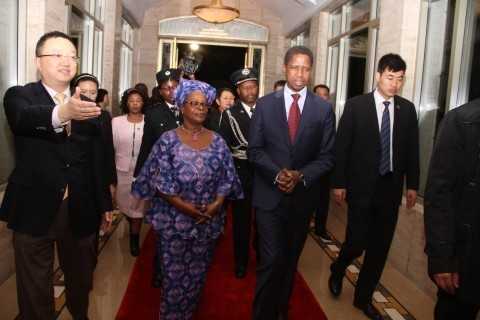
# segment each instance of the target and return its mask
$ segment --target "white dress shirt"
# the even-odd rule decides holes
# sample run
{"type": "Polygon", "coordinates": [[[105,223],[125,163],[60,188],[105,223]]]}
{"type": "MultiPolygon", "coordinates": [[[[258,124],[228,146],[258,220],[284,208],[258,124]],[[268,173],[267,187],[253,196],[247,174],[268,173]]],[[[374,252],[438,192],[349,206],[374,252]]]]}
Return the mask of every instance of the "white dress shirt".
{"type": "Polygon", "coordinates": [[[300,96],[299,101],[298,99],[298,104],[300,111],[300,115],[303,111],[303,109],[305,102],[307,94],[307,87],[305,87],[301,90],[298,92],[296,92],[292,90],[287,86],[289,85],[285,85],[284,88],[284,95],[285,105],[287,120],[288,122],[288,118],[291,105],[293,101],[293,99],[292,95],[295,94],[299,94],[300,96]]]}
{"type": "Polygon", "coordinates": [[[378,92],[378,89],[375,89],[374,94],[378,123],[379,132],[381,132],[382,121],[383,113],[385,108],[384,101],[389,101],[390,103],[388,108],[389,112],[390,124],[390,170],[393,171],[393,137],[394,115],[394,110],[395,106],[393,97],[386,99],[378,92]]]}
{"type": "Polygon", "coordinates": [[[252,108],[255,108],[256,106],[256,104],[251,107],[242,102],[241,103],[241,104],[243,108],[246,112],[248,114],[249,118],[252,118],[253,113],[252,112],[252,108]]]}
{"type": "MultiPolygon", "coordinates": [[[[63,129],[62,125],[65,125],[65,123],[61,123],[61,122],[58,116],[58,102],[55,97],[58,93],[53,89],[48,86],[42,82],[42,84],[47,91],[48,93],[56,104],[53,110],[52,115],[52,125],[54,129],[58,129],[61,128],[60,133],[63,129]]],[[[64,102],[64,103],[68,102],[69,99],[71,95],[70,94],[70,90],[67,86],[67,88],[63,93],[65,97],[64,102]]]]}

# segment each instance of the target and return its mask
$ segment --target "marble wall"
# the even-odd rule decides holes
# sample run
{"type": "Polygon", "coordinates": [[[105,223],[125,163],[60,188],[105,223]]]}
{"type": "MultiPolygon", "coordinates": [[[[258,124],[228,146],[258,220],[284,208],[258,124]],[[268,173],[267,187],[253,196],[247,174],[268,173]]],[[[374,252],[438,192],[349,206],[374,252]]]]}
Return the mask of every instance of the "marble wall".
{"type": "Polygon", "coordinates": [[[413,101],[414,94],[416,58],[420,23],[421,1],[415,0],[383,0],[379,2],[379,16],[380,22],[377,49],[377,60],[383,55],[389,53],[396,53],[401,55],[407,64],[406,81],[402,91],[402,96],[413,101]]]}
{"type": "Polygon", "coordinates": [[[310,47],[313,52],[315,57],[314,72],[312,80],[312,85],[322,84],[326,83],[327,72],[328,54],[328,30],[329,12],[320,12],[312,17],[310,25],[310,47]]]}

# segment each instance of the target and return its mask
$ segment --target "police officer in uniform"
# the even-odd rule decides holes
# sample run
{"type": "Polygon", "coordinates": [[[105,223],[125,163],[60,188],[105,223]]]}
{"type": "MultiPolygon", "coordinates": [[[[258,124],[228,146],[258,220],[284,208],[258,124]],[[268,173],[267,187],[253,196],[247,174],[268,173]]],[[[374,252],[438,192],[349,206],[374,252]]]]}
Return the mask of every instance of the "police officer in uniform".
{"type": "Polygon", "coordinates": [[[252,209],[251,202],[253,175],[253,168],[248,161],[247,156],[248,137],[250,121],[255,109],[256,102],[258,98],[258,77],[256,71],[250,68],[247,68],[238,70],[231,75],[231,81],[236,86],[239,99],[232,107],[226,110],[224,115],[221,120],[219,132],[226,141],[232,152],[233,157],[237,172],[240,178],[244,192],[245,198],[233,202],[233,225],[234,245],[235,267],[235,277],[240,278],[245,277],[248,263],[252,216],[252,209]]]}
{"type": "MultiPolygon", "coordinates": [[[[181,71],[177,69],[165,69],[158,72],[156,75],[160,97],[160,101],[150,106],[145,110],[144,125],[144,131],[141,145],[134,173],[135,178],[139,174],[144,164],[150,153],[153,146],[159,137],[165,132],[173,129],[179,126],[182,121],[180,113],[178,109],[175,105],[174,96],[175,98],[175,90],[179,82],[181,71]]],[[[160,266],[160,256],[156,253],[154,259],[154,274],[152,280],[152,286],[157,288],[161,286],[161,282],[162,278],[160,266]]]]}
{"type": "Polygon", "coordinates": [[[165,69],[158,72],[156,75],[160,97],[160,101],[152,105],[145,109],[145,121],[144,130],[141,147],[135,169],[134,176],[138,175],[152,148],[158,138],[165,132],[178,127],[181,123],[181,118],[179,110],[175,105],[174,96],[175,98],[175,90],[178,84],[181,72],[177,69],[165,69]]]}

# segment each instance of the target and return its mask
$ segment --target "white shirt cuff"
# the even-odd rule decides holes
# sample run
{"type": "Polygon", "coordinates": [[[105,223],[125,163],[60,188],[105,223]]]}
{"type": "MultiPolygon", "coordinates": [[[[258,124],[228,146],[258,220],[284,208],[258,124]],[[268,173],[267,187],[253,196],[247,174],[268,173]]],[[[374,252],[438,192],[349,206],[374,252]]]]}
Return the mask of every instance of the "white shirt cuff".
{"type": "Polygon", "coordinates": [[[63,124],[61,122],[58,115],[58,109],[59,105],[56,105],[53,110],[52,115],[52,125],[54,129],[62,127],[63,124]]]}

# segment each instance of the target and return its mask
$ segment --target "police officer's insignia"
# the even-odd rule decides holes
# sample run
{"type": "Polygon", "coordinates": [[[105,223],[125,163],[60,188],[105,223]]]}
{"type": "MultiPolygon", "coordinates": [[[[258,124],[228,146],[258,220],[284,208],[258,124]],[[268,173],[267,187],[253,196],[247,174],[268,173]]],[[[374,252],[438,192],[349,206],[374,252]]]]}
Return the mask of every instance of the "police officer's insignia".
{"type": "Polygon", "coordinates": [[[171,73],[168,69],[166,72],[165,70],[165,75],[168,76],[170,76],[171,73]]]}
{"type": "Polygon", "coordinates": [[[243,69],[242,72],[243,75],[246,76],[250,74],[250,70],[248,69],[243,69]]]}

